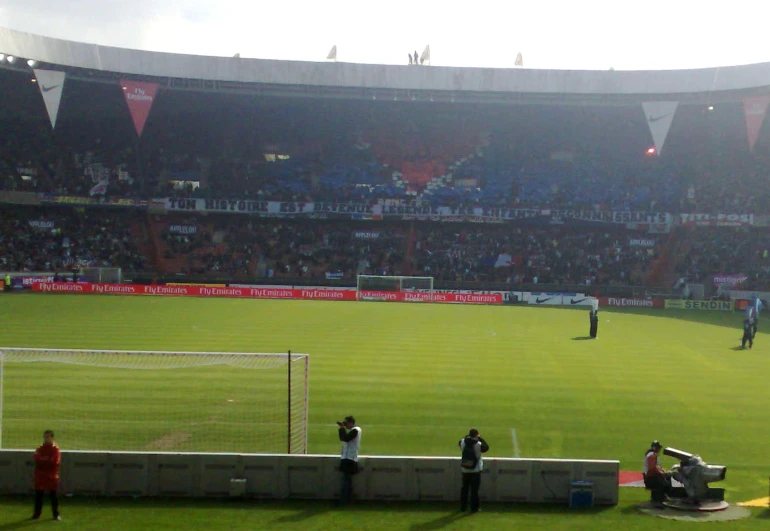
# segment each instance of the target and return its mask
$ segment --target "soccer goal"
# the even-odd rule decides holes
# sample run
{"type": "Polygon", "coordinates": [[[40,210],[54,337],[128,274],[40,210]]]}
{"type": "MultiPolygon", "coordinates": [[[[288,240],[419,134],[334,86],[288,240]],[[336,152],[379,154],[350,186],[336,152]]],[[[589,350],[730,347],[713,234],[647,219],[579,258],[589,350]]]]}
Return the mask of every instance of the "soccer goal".
{"type": "Polygon", "coordinates": [[[100,283],[117,284],[122,283],[123,280],[121,268],[108,267],[84,267],[79,269],[78,276],[80,281],[85,281],[93,283],[100,283]]]}
{"type": "Polygon", "coordinates": [[[434,277],[402,276],[388,276],[358,275],[357,280],[357,300],[394,301],[402,301],[407,300],[417,302],[429,302],[433,300],[434,289],[433,285],[434,277]]]}
{"type": "Polygon", "coordinates": [[[293,353],[240,353],[65,350],[13,348],[0,348],[0,448],[35,448],[45,429],[53,429],[62,447],[72,450],[182,452],[213,453],[307,453],[309,355],[293,353]]]}

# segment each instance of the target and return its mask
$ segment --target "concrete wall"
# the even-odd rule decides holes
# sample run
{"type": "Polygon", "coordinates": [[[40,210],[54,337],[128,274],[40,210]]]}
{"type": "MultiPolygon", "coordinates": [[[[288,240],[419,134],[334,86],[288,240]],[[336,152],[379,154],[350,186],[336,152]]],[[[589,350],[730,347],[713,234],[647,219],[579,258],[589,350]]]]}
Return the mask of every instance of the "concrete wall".
{"type": "MultiPolygon", "coordinates": [[[[338,456],[315,455],[168,454],[164,453],[122,453],[63,451],[60,492],[78,495],[213,497],[229,496],[231,478],[246,478],[246,497],[277,499],[333,499],[339,494],[338,456]]],[[[543,503],[567,503],[570,480],[594,481],[595,504],[617,505],[619,462],[613,461],[485,458],[481,494],[485,501],[543,503]]],[[[461,480],[459,458],[441,457],[392,457],[371,456],[360,459],[361,473],[354,478],[355,497],[367,500],[417,500],[452,501],[458,499],[461,480]]],[[[30,450],[0,450],[0,494],[23,494],[32,492],[34,464],[30,450]]]]}
{"type": "Polygon", "coordinates": [[[756,89],[770,86],[770,63],[702,69],[655,71],[584,71],[517,69],[388,66],[363,64],[242,59],[186,55],[124,49],[56,39],[0,28],[0,53],[57,65],[148,76],[287,85],[471,92],[501,92],[598,95],[631,94],[650,95],[645,99],[666,100],[678,94],[713,94],[725,91],[756,89]]]}

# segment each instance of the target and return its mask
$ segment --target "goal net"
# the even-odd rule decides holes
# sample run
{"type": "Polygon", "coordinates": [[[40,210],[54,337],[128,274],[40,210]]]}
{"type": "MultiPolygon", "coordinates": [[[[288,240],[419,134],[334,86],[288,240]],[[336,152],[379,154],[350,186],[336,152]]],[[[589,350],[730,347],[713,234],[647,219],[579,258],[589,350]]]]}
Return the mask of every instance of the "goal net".
{"type": "Polygon", "coordinates": [[[38,445],[44,430],[53,429],[63,448],[72,450],[182,452],[211,453],[307,453],[308,381],[309,355],[291,353],[277,354],[196,352],[106,351],[0,348],[0,448],[33,448],[38,445]]]}
{"type": "Polygon", "coordinates": [[[433,300],[433,277],[399,276],[386,276],[358,275],[357,280],[357,300],[385,301],[429,302],[433,300]]]}
{"type": "Polygon", "coordinates": [[[80,281],[95,283],[120,284],[123,280],[121,268],[105,267],[84,267],[79,269],[78,276],[80,281]]]}

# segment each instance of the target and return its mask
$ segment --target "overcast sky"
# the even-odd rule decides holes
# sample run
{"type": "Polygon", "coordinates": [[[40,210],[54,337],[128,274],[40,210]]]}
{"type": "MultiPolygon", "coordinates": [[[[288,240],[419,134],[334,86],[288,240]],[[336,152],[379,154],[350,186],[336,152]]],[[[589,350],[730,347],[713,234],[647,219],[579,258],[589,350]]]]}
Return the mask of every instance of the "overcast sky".
{"type": "Polygon", "coordinates": [[[525,67],[564,69],[667,69],[733,65],[770,61],[770,46],[766,45],[767,0],[733,0],[727,4],[706,0],[648,0],[642,3],[619,0],[476,0],[459,2],[451,0],[374,1],[294,0],[6,0],[0,1],[0,26],[53,37],[114,46],[169,52],[229,56],[239,52],[242,57],[323,61],[332,45],[337,45],[339,61],[405,65],[408,52],[421,51],[430,44],[432,65],[455,66],[512,67],[518,51],[523,54],[525,67]]]}

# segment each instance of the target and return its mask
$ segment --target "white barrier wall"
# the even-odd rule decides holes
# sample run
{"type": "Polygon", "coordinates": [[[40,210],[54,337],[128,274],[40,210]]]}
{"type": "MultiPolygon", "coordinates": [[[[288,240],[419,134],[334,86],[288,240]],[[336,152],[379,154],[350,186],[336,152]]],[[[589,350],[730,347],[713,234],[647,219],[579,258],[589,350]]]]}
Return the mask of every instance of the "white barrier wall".
{"type": "MultiPolygon", "coordinates": [[[[229,495],[231,478],[246,479],[246,497],[278,499],[331,499],[338,496],[340,484],[338,456],[316,455],[277,455],[125,453],[62,451],[60,493],[80,495],[115,496],[225,497],[229,495]]],[[[613,505],[618,503],[618,461],[485,458],[482,479],[481,498],[486,501],[541,503],[567,503],[571,480],[593,481],[594,503],[601,505],[613,505]]],[[[359,459],[361,471],[354,479],[354,490],[357,498],[367,500],[412,500],[457,501],[461,482],[459,457],[397,457],[369,456],[359,459]]],[[[34,464],[31,450],[0,450],[0,494],[23,494],[32,492],[34,464]]]]}

